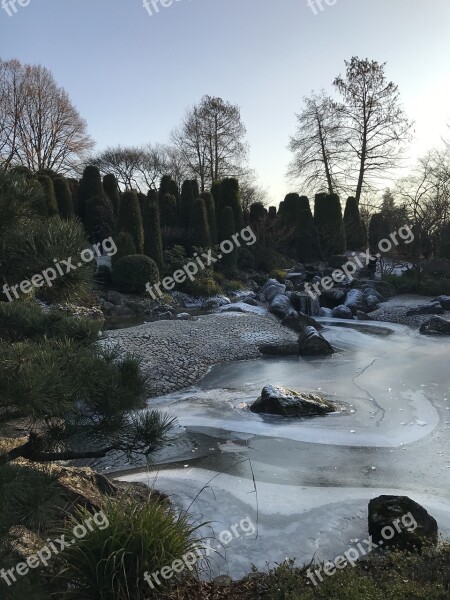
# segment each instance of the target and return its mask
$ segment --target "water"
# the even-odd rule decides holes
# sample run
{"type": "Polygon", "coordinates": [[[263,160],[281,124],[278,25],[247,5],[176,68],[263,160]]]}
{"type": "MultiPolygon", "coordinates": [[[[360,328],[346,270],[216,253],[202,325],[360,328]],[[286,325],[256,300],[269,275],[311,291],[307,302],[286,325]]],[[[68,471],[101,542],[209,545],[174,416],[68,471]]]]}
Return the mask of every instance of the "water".
{"type": "Polygon", "coordinates": [[[312,557],[333,559],[367,535],[367,504],[370,499],[381,494],[407,495],[425,506],[437,520],[442,534],[450,539],[450,381],[447,370],[450,339],[425,337],[401,325],[355,324],[349,327],[330,325],[325,335],[340,352],[328,358],[273,358],[224,364],[213,368],[197,387],[151,400],[151,405],[178,416],[180,427],[172,444],[157,455],[158,470],[131,472],[123,478],[132,481],[143,481],[171,495],[176,506],[189,511],[197,522],[210,521],[215,536],[248,516],[258,528],[253,535],[236,538],[215,557],[212,575],[227,573],[239,578],[250,571],[252,563],[261,569],[292,556],[301,563],[310,561],[312,557]],[[341,403],[346,411],[312,419],[293,420],[254,414],[247,409],[267,383],[318,392],[341,403]]]}

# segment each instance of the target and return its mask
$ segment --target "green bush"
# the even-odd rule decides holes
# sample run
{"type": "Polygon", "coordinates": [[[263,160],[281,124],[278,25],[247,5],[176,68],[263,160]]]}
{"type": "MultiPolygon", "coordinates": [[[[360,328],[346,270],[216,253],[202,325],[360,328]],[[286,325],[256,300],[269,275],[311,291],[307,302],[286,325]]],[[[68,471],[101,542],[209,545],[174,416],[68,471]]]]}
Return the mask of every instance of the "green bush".
{"type": "Polygon", "coordinates": [[[320,251],[317,232],[313,216],[311,210],[309,200],[306,196],[299,197],[298,208],[294,219],[295,227],[296,244],[297,256],[300,261],[308,262],[316,260],[320,257],[320,251]]]}
{"type": "Polygon", "coordinates": [[[66,220],[73,218],[75,214],[74,211],[72,196],[71,190],[68,181],[62,177],[58,177],[53,180],[53,183],[60,217],[66,220]]]}
{"type": "MultiPolygon", "coordinates": [[[[168,583],[152,591],[144,576],[146,572],[150,575],[178,559],[188,552],[193,550],[194,544],[192,537],[196,529],[188,523],[186,516],[177,517],[167,506],[150,499],[145,503],[128,499],[107,499],[102,508],[106,527],[96,527],[74,545],[68,548],[61,557],[64,562],[62,578],[73,590],[67,593],[67,598],[90,600],[130,600],[144,600],[152,597],[160,597],[168,583]]],[[[71,538],[73,526],[83,522],[92,515],[85,509],[78,509],[64,533],[71,538]]],[[[188,576],[186,572],[181,577],[188,576]]]]}
{"type": "MultiPolygon", "coordinates": [[[[232,237],[236,230],[233,211],[231,207],[227,206],[223,209],[220,223],[219,236],[220,242],[225,241],[232,243],[232,237]]],[[[225,271],[230,272],[235,271],[237,264],[237,259],[238,253],[235,247],[232,252],[227,254],[223,254],[221,265],[225,271]]]]}
{"type": "Polygon", "coordinates": [[[121,231],[117,236],[115,241],[117,249],[117,253],[111,256],[111,262],[113,266],[117,261],[126,256],[135,255],[136,253],[136,247],[132,237],[130,233],[121,231]]]}
{"type": "Polygon", "coordinates": [[[367,234],[365,226],[361,218],[357,201],[354,197],[349,197],[347,200],[344,215],[344,221],[346,236],[348,250],[356,250],[365,249],[367,244],[367,234]]]}
{"type": "Polygon", "coordinates": [[[243,225],[243,214],[240,195],[239,181],[235,178],[224,178],[221,182],[221,190],[220,195],[222,206],[219,214],[222,215],[224,207],[230,207],[233,212],[235,230],[233,233],[242,229],[243,225]]]}
{"type": "Polygon", "coordinates": [[[136,254],[130,256],[124,257],[118,260],[114,265],[112,275],[113,282],[121,290],[127,292],[145,292],[147,282],[151,285],[159,281],[159,271],[155,261],[144,255],[136,254]]]}
{"type": "Polygon", "coordinates": [[[318,235],[320,247],[323,258],[329,258],[330,256],[344,253],[346,249],[346,245],[345,230],[342,215],[342,211],[339,196],[335,194],[326,194],[322,193],[316,195],[315,200],[314,221],[318,235]]]}
{"type": "Polygon", "coordinates": [[[118,184],[116,177],[112,174],[108,174],[103,177],[103,187],[104,191],[109,199],[111,204],[113,208],[114,214],[117,218],[120,208],[120,192],[118,184]]]}
{"type": "Polygon", "coordinates": [[[165,194],[160,202],[160,215],[161,227],[176,227],[178,222],[177,211],[177,204],[176,197],[171,194],[165,194]]]}
{"type": "Polygon", "coordinates": [[[49,312],[43,312],[39,306],[32,304],[16,303],[0,303],[0,340],[11,342],[38,339],[45,337],[49,339],[57,339],[68,338],[86,344],[96,341],[101,327],[98,322],[85,318],[72,317],[63,311],[53,310],[49,312]]]}
{"type": "Polygon", "coordinates": [[[217,243],[217,222],[215,206],[214,198],[210,192],[203,192],[200,196],[204,201],[207,214],[211,244],[214,245],[217,243]]]}
{"type": "Polygon", "coordinates": [[[211,237],[209,229],[208,218],[204,200],[201,197],[194,200],[192,208],[190,232],[191,230],[191,241],[194,246],[198,246],[202,248],[209,248],[211,245],[211,237]]]}
{"type": "Polygon", "coordinates": [[[198,195],[195,195],[198,190],[198,183],[194,180],[187,180],[182,183],[180,202],[180,213],[179,222],[180,226],[187,230],[189,229],[191,223],[191,219],[192,209],[194,202],[198,195]]]}
{"type": "Polygon", "coordinates": [[[172,276],[174,272],[183,268],[188,261],[186,251],[184,247],[179,245],[175,245],[169,249],[164,251],[164,276],[172,276]]]}
{"type": "Polygon", "coordinates": [[[144,233],[140,207],[137,193],[134,191],[126,191],[123,195],[121,200],[117,228],[118,232],[125,232],[130,234],[135,244],[137,253],[140,254],[144,251],[144,233]]]}
{"type": "Polygon", "coordinates": [[[51,217],[59,214],[58,207],[53,180],[47,175],[38,175],[37,178],[41,186],[46,200],[47,206],[47,216],[51,217]]]}
{"type": "Polygon", "coordinates": [[[196,297],[207,297],[214,296],[222,292],[222,289],[216,281],[211,273],[205,271],[195,277],[193,281],[187,280],[184,286],[184,290],[189,294],[196,297]]]}
{"type": "MultiPolygon", "coordinates": [[[[79,183],[77,191],[77,205],[78,215],[81,219],[84,224],[85,222],[85,217],[86,205],[89,199],[95,197],[99,197],[104,194],[101,176],[98,168],[89,164],[84,170],[82,178],[79,183]]],[[[88,232],[91,233],[91,232],[88,228],[88,232]]]]}
{"type": "Polygon", "coordinates": [[[144,233],[145,241],[144,248],[145,254],[155,261],[160,271],[164,269],[163,246],[161,234],[159,205],[154,196],[154,192],[150,190],[147,197],[147,202],[144,214],[144,233]]]}
{"type": "Polygon", "coordinates": [[[62,267],[63,274],[58,273],[51,286],[46,284],[36,289],[36,294],[44,300],[52,302],[62,302],[66,301],[83,304],[89,297],[92,289],[95,271],[95,260],[88,262],[82,262],[80,254],[89,247],[82,224],[75,220],[64,221],[59,217],[53,217],[47,221],[31,222],[16,228],[8,242],[8,247],[5,253],[7,262],[5,276],[9,285],[17,284],[26,279],[30,280],[33,275],[41,273],[47,269],[54,268],[56,272],[55,261],[67,260],[71,256],[72,262],[77,268],[68,272],[66,266],[62,267]]]}

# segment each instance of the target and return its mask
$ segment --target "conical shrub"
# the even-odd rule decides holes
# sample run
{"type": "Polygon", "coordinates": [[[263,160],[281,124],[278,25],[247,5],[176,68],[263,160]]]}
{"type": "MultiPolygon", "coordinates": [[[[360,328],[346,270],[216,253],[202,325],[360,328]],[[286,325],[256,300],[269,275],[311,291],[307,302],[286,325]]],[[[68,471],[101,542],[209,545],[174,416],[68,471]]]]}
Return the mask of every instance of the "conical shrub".
{"type": "Polygon", "coordinates": [[[59,214],[63,219],[68,220],[74,217],[75,215],[74,211],[72,195],[68,181],[65,178],[61,177],[53,180],[53,183],[58,206],[59,214]]]}
{"type": "Polygon", "coordinates": [[[136,247],[136,251],[138,254],[142,254],[144,250],[144,233],[142,220],[138,197],[136,191],[133,190],[124,192],[121,200],[118,220],[117,225],[118,231],[128,232],[131,236],[136,247]]]}
{"type": "Polygon", "coordinates": [[[192,210],[190,232],[191,230],[191,242],[193,246],[204,248],[209,248],[211,245],[211,239],[208,222],[208,218],[204,200],[201,198],[197,198],[194,202],[192,210]]]}
{"type": "Polygon", "coordinates": [[[215,204],[213,196],[210,192],[203,192],[200,196],[203,200],[206,208],[209,230],[211,242],[211,246],[217,244],[218,235],[217,228],[217,222],[216,217],[215,204]]]}
{"type": "Polygon", "coordinates": [[[45,196],[47,207],[47,213],[49,217],[55,216],[59,214],[57,201],[54,187],[53,180],[47,175],[38,175],[37,178],[41,186],[45,196]]]}
{"type": "Polygon", "coordinates": [[[346,247],[345,230],[342,215],[342,211],[339,196],[335,194],[330,194],[321,193],[316,195],[315,202],[314,221],[316,226],[322,257],[326,259],[334,255],[345,253],[346,247]]]}
{"type": "Polygon", "coordinates": [[[344,221],[346,236],[348,250],[359,250],[365,247],[367,242],[366,235],[366,230],[360,215],[358,204],[355,197],[349,197],[347,200],[344,215],[344,221]]]}
{"type": "Polygon", "coordinates": [[[159,206],[154,194],[149,192],[148,195],[148,200],[144,216],[144,236],[145,240],[144,251],[146,255],[154,260],[158,267],[160,272],[163,272],[163,248],[160,225],[159,206]]]}
{"type": "Polygon", "coordinates": [[[116,177],[112,174],[106,174],[103,179],[103,188],[112,205],[116,219],[119,213],[120,205],[120,191],[116,177]]]}

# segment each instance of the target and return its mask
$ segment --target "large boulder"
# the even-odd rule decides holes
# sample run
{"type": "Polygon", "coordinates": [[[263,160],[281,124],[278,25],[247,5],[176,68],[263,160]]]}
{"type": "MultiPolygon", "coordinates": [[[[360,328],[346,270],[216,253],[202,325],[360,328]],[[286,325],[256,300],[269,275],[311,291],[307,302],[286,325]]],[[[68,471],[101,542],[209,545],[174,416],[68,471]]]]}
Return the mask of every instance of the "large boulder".
{"type": "Polygon", "coordinates": [[[290,300],[286,295],[282,294],[277,294],[271,301],[269,305],[269,312],[275,315],[281,319],[284,319],[290,316],[296,317],[298,314],[293,307],[290,300]]]}
{"type": "Polygon", "coordinates": [[[355,279],[352,283],[352,288],[361,288],[370,287],[375,290],[384,298],[390,298],[396,295],[396,291],[394,286],[384,281],[363,279],[359,280],[355,279]]]}
{"type": "Polygon", "coordinates": [[[320,298],[321,301],[321,305],[327,308],[334,308],[344,303],[346,297],[347,291],[342,289],[337,288],[333,288],[329,290],[324,290],[320,298]]]}
{"type": "Polygon", "coordinates": [[[430,302],[429,304],[419,305],[407,311],[406,315],[409,316],[419,315],[434,314],[444,314],[444,310],[439,302],[430,302]]]}
{"type": "Polygon", "coordinates": [[[439,302],[443,309],[446,310],[450,311],[450,296],[441,295],[434,299],[434,302],[439,302]]]}
{"type": "Polygon", "coordinates": [[[358,310],[365,310],[366,306],[365,295],[363,291],[358,289],[351,289],[348,293],[344,303],[344,306],[348,307],[351,311],[353,315],[357,315],[356,314],[358,310]]]}
{"type": "Polygon", "coordinates": [[[332,317],[342,319],[353,319],[353,314],[350,308],[346,306],[342,305],[335,307],[332,311],[332,317]]]}
{"type": "Polygon", "coordinates": [[[268,385],[263,388],[261,395],[250,408],[251,412],[278,415],[286,417],[301,417],[319,415],[324,415],[337,410],[337,405],[330,401],[326,400],[315,394],[309,393],[299,392],[282,387],[268,385]]]}
{"type": "Polygon", "coordinates": [[[310,326],[314,327],[317,331],[321,331],[324,327],[319,323],[312,317],[308,315],[304,314],[300,312],[297,316],[290,316],[282,320],[282,325],[283,325],[298,333],[304,330],[305,326],[310,326]]]}
{"type": "Polygon", "coordinates": [[[288,292],[287,295],[290,300],[292,305],[297,312],[313,316],[318,315],[320,310],[320,302],[316,296],[312,297],[309,293],[305,292],[293,291],[295,292],[288,292]]]}
{"type": "Polygon", "coordinates": [[[259,350],[263,355],[268,356],[290,356],[299,354],[298,344],[294,342],[288,342],[284,343],[280,342],[281,343],[268,343],[259,345],[259,350]]]}
{"type": "Polygon", "coordinates": [[[369,533],[376,544],[382,542],[382,546],[393,547],[403,550],[420,550],[426,544],[436,544],[438,540],[438,526],[436,520],[420,505],[408,497],[400,496],[383,495],[369,501],[368,520],[369,533]]]}
{"type": "Polygon", "coordinates": [[[420,333],[426,335],[450,335],[450,322],[440,317],[434,316],[424,323],[422,325],[420,328],[420,333]]]}
{"type": "Polygon", "coordinates": [[[334,350],[330,343],[312,326],[307,326],[300,334],[298,340],[299,350],[299,354],[303,356],[326,355],[334,354],[334,350]]]}

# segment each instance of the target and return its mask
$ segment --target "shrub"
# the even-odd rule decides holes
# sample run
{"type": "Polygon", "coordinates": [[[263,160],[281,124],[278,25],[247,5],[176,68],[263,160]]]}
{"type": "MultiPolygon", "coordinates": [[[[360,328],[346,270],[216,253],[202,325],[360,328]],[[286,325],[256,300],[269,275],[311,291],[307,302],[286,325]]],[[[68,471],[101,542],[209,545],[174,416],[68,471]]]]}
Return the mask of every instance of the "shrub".
{"type": "Polygon", "coordinates": [[[108,198],[113,208],[114,214],[116,218],[119,214],[120,204],[120,192],[118,184],[116,177],[112,174],[108,174],[103,177],[103,187],[104,191],[108,198]]]}
{"type": "Polygon", "coordinates": [[[217,223],[215,205],[214,198],[210,192],[203,192],[200,196],[204,201],[206,210],[210,236],[211,240],[211,245],[217,245],[217,223]]]}
{"type": "Polygon", "coordinates": [[[94,242],[98,242],[112,235],[115,229],[115,220],[112,206],[110,201],[104,192],[92,197],[87,200],[85,206],[84,222],[86,230],[90,238],[94,242]]]}
{"type": "Polygon", "coordinates": [[[198,183],[194,180],[185,180],[182,185],[180,200],[180,215],[179,222],[180,226],[187,230],[190,227],[192,210],[194,202],[197,197],[195,194],[198,189],[198,183]]]}
{"type": "Polygon", "coordinates": [[[132,237],[129,233],[125,232],[120,232],[117,236],[115,241],[117,249],[117,253],[111,256],[111,263],[113,266],[120,259],[124,257],[136,254],[136,247],[132,237]]]}
{"type": "MultiPolygon", "coordinates": [[[[116,499],[106,499],[102,508],[107,520],[102,528],[96,527],[74,545],[68,548],[62,557],[65,564],[63,579],[74,588],[68,597],[90,599],[142,600],[152,597],[159,597],[167,583],[152,591],[144,576],[147,571],[150,575],[160,570],[193,549],[192,535],[196,529],[188,523],[186,516],[177,516],[169,510],[167,506],[150,499],[144,503],[130,498],[116,499]]],[[[69,539],[75,525],[83,522],[92,515],[82,507],[72,518],[65,532],[69,539]]]]}
{"type": "Polygon", "coordinates": [[[366,247],[367,243],[367,234],[366,229],[360,215],[358,203],[354,197],[349,197],[347,200],[344,215],[344,221],[346,236],[348,250],[359,250],[366,247]]]}
{"type": "Polygon", "coordinates": [[[75,340],[79,342],[88,344],[97,340],[101,327],[99,323],[90,319],[72,317],[63,311],[53,310],[49,312],[43,312],[39,306],[20,303],[0,303],[0,339],[10,342],[37,339],[44,337],[51,339],[59,339],[66,338],[75,340]]]}
{"type": "Polygon", "coordinates": [[[191,225],[190,229],[191,233],[191,240],[193,245],[203,248],[209,248],[211,245],[211,239],[208,222],[208,217],[205,206],[205,202],[201,197],[194,200],[191,217],[191,225]]]}
{"type": "Polygon", "coordinates": [[[48,175],[38,175],[37,179],[41,186],[46,200],[47,210],[47,216],[51,217],[59,214],[58,208],[53,181],[48,175]]]}
{"type": "Polygon", "coordinates": [[[249,218],[250,224],[254,224],[258,222],[264,221],[264,220],[268,213],[266,209],[263,204],[264,203],[259,202],[255,202],[250,205],[250,209],[249,218]]]}
{"type": "Polygon", "coordinates": [[[57,217],[36,223],[30,223],[17,228],[8,243],[6,277],[7,281],[10,285],[18,283],[26,279],[30,280],[33,275],[41,273],[49,268],[55,268],[54,260],[62,261],[71,256],[72,262],[77,268],[67,273],[63,270],[63,275],[57,274],[50,287],[46,284],[36,289],[36,293],[40,298],[53,302],[70,301],[74,303],[82,303],[88,298],[92,288],[95,271],[95,260],[90,263],[81,262],[80,257],[81,252],[89,246],[82,225],[77,220],[64,221],[57,217]]]}
{"type": "Polygon", "coordinates": [[[187,257],[185,248],[179,245],[175,245],[170,249],[164,251],[164,275],[168,276],[172,276],[174,272],[183,268],[187,261],[187,257]]]}
{"type": "Polygon", "coordinates": [[[53,183],[60,217],[66,220],[68,220],[74,217],[74,210],[71,190],[68,181],[62,177],[58,177],[53,180],[53,183]]]}
{"type": "Polygon", "coordinates": [[[136,255],[127,256],[120,259],[114,264],[112,275],[113,283],[119,287],[122,291],[131,292],[145,292],[147,282],[151,285],[159,281],[159,271],[155,261],[145,255],[135,254],[136,255]]]}
{"type": "MultiPolygon", "coordinates": [[[[239,183],[236,178],[224,178],[221,182],[221,190],[220,194],[222,206],[224,208],[230,206],[233,212],[235,231],[233,233],[242,229],[243,225],[243,214],[240,196],[239,183]]],[[[221,215],[223,212],[222,208],[221,215]]]]}
{"type": "MultiPolygon", "coordinates": [[[[226,240],[231,242],[232,236],[236,231],[233,211],[231,207],[227,206],[223,210],[220,225],[220,229],[219,238],[220,242],[226,240]]],[[[238,255],[237,248],[234,248],[232,252],[227,254],[223,254],[221,264],[225,271],[231,272],[235,270],[237,265],[237,257],[238,255]]]]}
{"type": "Polygon", "coordinates": [[[369,224],[369,230],[368,235],[369,247],[373,252],[378,246],[378,242],[385,238],[388,238],[391,233],[388,220],[380,213],[372,214],[369,224]]]}
{"type": "Polygon", "coordinates": [[[171,194],[165,194],[160,202],[160,215],[161,227],[168,228],[177,226],[177,204],[175,196],[171,194]]]}
{"type": "Polygon", "coordinates": [[[316,260],[320,257],[320,252],[317,231],[315,225],[308,198],[305,196],[299,197],[298,208],[295,218],[295,226],[296,242],[297,256],[300,261],[308,262],[316,260]]]}
{"type": "Polygon", "coordinates": [[[122,196],[117,227],[118,232],[125,232],[130,234],[135,244],[137,253],[140,254],[144,252],[144,233],[141,214],[138,197],[136,191],[126,191],[122,196]]]}
{"type": "Polygon", "coordinates": [[[104,192],[100,173],[98,168],[94,166],[88,165],[84,170],[82,178],[79,183],[78,189],[77,202],[78,215],[84,223],[84,221],[87,201],[94,196],[101,196],[104,192]]]}
{"type": "Polygon", "coordinates": [[[164,266],[163,255],[163,248],[160,223],[159,205],[155,199],[153,193],[149,192],[144,217],[144,232],[145,244],[144,246],[145,254],[155,261],[160,271],[162,271],[164,266]]]}
{"type": "Polygon", "coordinates": [[[207,271],[203,271],[192,280],[187,280],[184,286],[185,291],[190,294],[197,297],[207,297],[214,296],[222,292],[221,288],[214,278],[211,272],[207,271]]]}
{"type": "Polygon", "coordinates": [[[324,258],[328,258],[333,255],[345,253],[346,247],[345,230],[342,215],[342,211],[339,196],[335,194],[322,194],[316,194],[315,203],[314,220],[318,235],[321,252],[324,258]]]}

